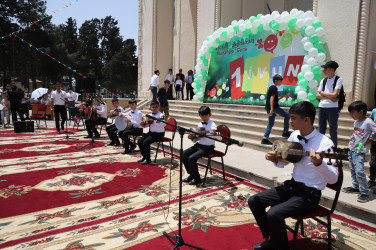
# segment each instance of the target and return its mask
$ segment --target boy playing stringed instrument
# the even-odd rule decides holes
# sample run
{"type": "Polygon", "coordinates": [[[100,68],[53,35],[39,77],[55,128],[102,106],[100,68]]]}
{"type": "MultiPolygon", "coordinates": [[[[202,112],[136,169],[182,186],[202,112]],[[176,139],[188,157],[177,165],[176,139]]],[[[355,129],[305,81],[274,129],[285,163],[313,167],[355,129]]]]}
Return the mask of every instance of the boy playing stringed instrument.
{"type": "MultiPolygon", "coordinates": [[[[320,201],[321,193],[328,183],[332,184],[336,182],[338,178],[338,170],[332,165],[328,165],[318,152],[326,151],[332,148],[333,142],[327,137],[319,133],[313,126],[316,110],[311,102],[303,101],[293,105],[289,110],[290,116],[290,123],[294,131],[287,140],[290,142],[298,142],[302,144],[304,150],[310,150],[310,156],[303,157],[301,161],[294,163],[294,167],[291,180],[284,181],[284,185],[261,192],[249,198],[248,203],[251,210],[259,226],[265,241],[254,245],[254,249],[289,249],[288,240],[285,224],[285,218],[304,213],[314,210],[320,201]],[[271,207],[266,213],[266,207],[271,207]]],[[[270,151],[265,155],[266,159],[274,163],[276,167],[282,168],[289,163],[280,161],[276,151],[270,151]]]]}

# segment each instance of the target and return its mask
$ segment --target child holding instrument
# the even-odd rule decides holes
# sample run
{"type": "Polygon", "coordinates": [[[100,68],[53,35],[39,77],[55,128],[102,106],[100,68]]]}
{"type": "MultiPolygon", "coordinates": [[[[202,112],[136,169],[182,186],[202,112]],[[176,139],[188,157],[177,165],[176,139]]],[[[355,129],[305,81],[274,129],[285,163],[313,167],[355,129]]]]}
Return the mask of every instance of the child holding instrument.
{"type": "MultiPolygon", "coordinates": [[[[190,133],[187,137],[196,143],[191,147],[183,151],[183,162],[187,172],[189,176],[181,181],[186,182],[190,185],[197,185],[201,183],[200,175],[198,169],[197,160],[202,157],[210,154],[214,153],[214,149],[215,141],[211,139],[206,137],[202,137],[197,139],[193,133],[190,133]]],[[[198,111],[200,117],[202,121],[197,125],[198,129],[203,128],[209,132],[205,135],[217,135],[216,134],[217,125],[210,119],[211,115],[211,111],[209,107],[205,106],[201,106],[198,111]]],[[[217,136],[212,137],[218,140],[217,136]]]]}
{"type": "Polygon", "coordinates": [[[290,94],[283,95],[285,96],[278,97],[278,89],[277,87],[281,85],[283,79],[281,75],[277,74],[273,76],[273,85],[270,86],[267,93],[266,102],[265,108],[268,114],[268,124],[266,128],[265,133],[261,142],[261,144],[272,145],[268,138],[274,125],[276,114],[280,115],[280,116],[284,117],[284,129],[282,135],[282,137],[288,138],[290,136],[289,127],[289,115],[286,111],[279,107],[278,101],[284,97],[288,97],[290,94]]]}
{"type": "MultiPolygon", "coordinates": [[[[111,141],[111,142],[106,145],[110,146],[120,146],[120,142],[117,135],[117,129],[115,125],[116,124],[112,124],[108,126],[107,125],[106,130],[108,135],[111,141]]],[[[117,98],[113,98],[115,99],[112,99],[112,104],[114,108],[114,109],[111,117],[111,113],[110,112],[109,117],[113,119],[117,116],[118,116],[125,111],[124,110],[123,108],[119,106],[119,102],[117,98]]]]}
{"type": "Polygon", "coordinates": [[[142,127],[149,126],[150,126],[150,131],[138,140],[138,145],[142,154],[143,158],[138,161],[139,162],[143,165],[149,164],[151,163],[150,154],[150,145],[154,142],[160,140],[164,137],[165,132],[164,128],[166,124],[159,121],[164,118],[162,114],[159,110],[159,103],[156,101],[152,101],[150,105],[150,109],[152,112],[151,116],[159,120],[153,120],[153,121],[150,125],[146,124],[143,120],[140,124],[142,127]]]}
{"type": "Polygon", "coordinates": [[[350,112],[350,116],[355,120],[354,125],[354,131],[351,137],[348,145],[349,149],[349,165],[351,172],[352,183],[352,187],[347,187],[342,189],[343,192],[348,193],[360,193],[357,199],[358,202],[367,202],[369,199],[369,189],[367,184],[367,180],[366,176],[364,172],[364,167],[365,155],[367,151],[367,145],[371,143],[372,139],[376,139],[376,135],[372,135],[372,132],[376,132],[376,124],[371,120],[366,117],[367,110],[367,106],[364,102],[360,101],[355,101],[349,105],[348,110],[350,112]]]}
{"type": "MultiPolygon", "coordinates": [[[[254,245],[254,249],[289,249],[287,233],[286,231],[285,218],[304,213],[314,210],[320,201],[321,193],[328,183],[332,184],[337,182],[338,176],[338,171],[336,167],[332,165],[328,165],[318,152],[326,151],[333,147],[333,142],[327,137],[321,134],[313,127],[316,111],[314,105],[307,101],[303,101],[293,105],[289,111],[291,125],[294,131],[287,140],[290,142],[298,142],[302,145],[304,150],[310,151],[310,156],[304,157],[298,162],[294,163],[294,167],[291,180],[288,180],[281,186],[264,191],[250,197],[248,201],[249,206],[257,222],[265,241],[254,245]],[[266,210],[269,206],[270,208],[266,213],[266,210]]],[[[276,151],[270,151],[265,156],[267,160],[273,162],[275,167],[282,168],[289,163],[281,161],[276,151]]]]}

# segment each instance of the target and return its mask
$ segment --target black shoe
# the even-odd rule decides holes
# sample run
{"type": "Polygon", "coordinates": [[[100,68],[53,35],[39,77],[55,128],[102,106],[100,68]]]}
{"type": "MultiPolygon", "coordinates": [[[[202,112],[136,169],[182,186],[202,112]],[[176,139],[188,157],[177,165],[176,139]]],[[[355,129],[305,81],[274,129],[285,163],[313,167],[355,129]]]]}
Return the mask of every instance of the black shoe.
{"type": "MultiPolygon", "coordinates": [[[[126,149],[120,154],[128,154],[130,151],[126,149]]],[[[138,162],[140,162],[139,160],[138,162]]],[[[141,160],[141,162],[142,162],[142,161],[141,160]]]]}
{"type": "Polygon", "coordinates": [[[114,145],[116,147],[120,146],[120,142],[115,142],[114,145]]]}
{"type": "Polygon", "coordinates": [[[92,138],[92,135],[89,135],[84,137],[85,139],[92,138]]]}
{"type": "Polygon", "coordinates": [[[57,134],[61,134],[61,131],[59,130],[58,129],[57,134]]]}
{"type": "Polygon", "coordinates": [[[341,190],[345,193],[360,193],[360,190],[352,187],[347,187],[345,188],[344,188],[341,190]]]}
{"type": "Polygon", "coordinates": [[[141,159],[136,162],[140,162],[140,163],[144,161],[146,159],[144,158],[141,159]]]}
{"type": "Polygon", "coordinates": [[[100,137],[99,133],[98,135],[95,135],[94,138],[100,138],[100,137]]]}
{"type": "Polygon", "coordinates": [[[376,186],[376,182],[374,180],[370,180],[369,182],[368,180],[368,187],[371,188],[376,186]]]}
{"type": "Polygon", "coordinates": [[[289,138],[291,134],[291,132],[283,132],[282,135],[282,137],[287,138],[289,138]]]}
{"type": "Polygon", "coordinates": [[[201,184],[201,179],[198,178],[196,179],[191,180],[188,184],[191,185],[197,185],[201,184]]]}
{"type": "Polygon", "coordinates": [[[141,161],[141,165],[146,165],[151,163],[151,160],[145,159],[142,163],[141,161]]]}
{"type": "Polygon", "coordinates": [[[193,180],[194,178],[191,174],[190,176],[182,180],[182,182],[189,182],[193,180]]]}
{"type": "Polygon", "coordinates": [[[255,244],[253,247],[254,250],[269,249],[273,249],[272,244],[270,240],[265,240],[265,241],[255,244]]]}
{"type": "Polygon", "coordinates": [[[116,142],[112,141],[111,142],[106,145],[108,146],[112,146],[116,144],[114,143],[116,142]]]}
{"type": "Polygon", "coordinates": [[[358,196],[357,201],[363,203],[369,201],[369,195],[364,194],[360,194],[362,195],[358,196]]]}
{"type": "Polygon", "coordinates": [[[271,145],[274,144],[267,139],[263,138],[261,142],[261,144],[266,145],[271,145]]]}
{"type": "Polygon", "coordinates": [[[135,144],[131,144],[130,148],[130,152],[133,152],[135,150],[136,146],[135,144]]]}
{"type": "Polygon", "coordinates": [[[61,125],[61,129],[64,130],[65,130],[64,127],[64,125],[61,125]]]}

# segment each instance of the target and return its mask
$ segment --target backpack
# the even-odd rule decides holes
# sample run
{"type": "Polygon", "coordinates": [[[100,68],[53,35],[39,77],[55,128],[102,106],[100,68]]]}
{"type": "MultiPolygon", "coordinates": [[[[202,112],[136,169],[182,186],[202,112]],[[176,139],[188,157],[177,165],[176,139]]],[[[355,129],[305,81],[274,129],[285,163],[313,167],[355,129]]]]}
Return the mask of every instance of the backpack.
{"type": "MultiPolygon", "coordinates": [[[[338,111],[341,111],[343,107],[345,102],[346,102],[346,95],[343,88],[343,84],[342,86],[337,97],[338,99],[338,111]]],[[[333,92],[336,86],[337,81],[339,78],[339,76],[336,76],[334,81],[333,88],[333,92]]],[[[325,88],[328,77],[326,77],[323,81],[323,91],[325,91],[325,88]]]]}

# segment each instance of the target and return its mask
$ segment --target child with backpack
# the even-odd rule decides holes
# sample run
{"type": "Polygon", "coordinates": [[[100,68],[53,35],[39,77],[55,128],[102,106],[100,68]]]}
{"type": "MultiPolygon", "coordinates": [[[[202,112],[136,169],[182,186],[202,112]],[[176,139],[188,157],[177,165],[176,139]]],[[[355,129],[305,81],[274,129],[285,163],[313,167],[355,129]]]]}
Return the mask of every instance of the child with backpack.
{"type": "Polygon", "coordinates": [[[329,61],[320,67],[324,68],[323,71],[327,78],[322,79],[320,83],[319,87],[317,91],[317,97],[320,101],[319,105],[318,114],[319,132],[325,135],[326,131],[327,121],[329,122],[329,131],[331,139],[336,147],[338,143],[337,131],[338,125],[339,112],[342,108],[345,101],[345,95],[343,89],[343,79],[335,74],[336,69],[339,67],[338,63],[334,61],[329,61]]]}

